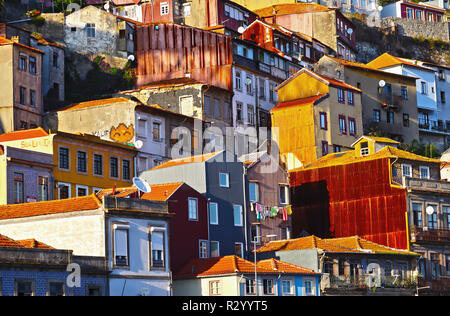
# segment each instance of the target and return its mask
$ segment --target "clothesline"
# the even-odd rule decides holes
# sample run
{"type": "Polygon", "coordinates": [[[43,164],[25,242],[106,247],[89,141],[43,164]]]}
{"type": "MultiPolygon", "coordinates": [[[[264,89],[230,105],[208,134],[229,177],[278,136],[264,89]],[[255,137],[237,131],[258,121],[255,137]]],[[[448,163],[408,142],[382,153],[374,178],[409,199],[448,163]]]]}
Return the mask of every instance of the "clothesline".
{"type": "Polygon", "coordinates": [[[283,207],[275,206],[268,206],[257,203],[250,203],[250,210],[256,212],[257,219],[262,220],[260,219],[264,220],[267,217],[274,217],[281,213],[284,221],[288,221],[288,215],[292,215],[292,207],[291,205],[283,207]]]}

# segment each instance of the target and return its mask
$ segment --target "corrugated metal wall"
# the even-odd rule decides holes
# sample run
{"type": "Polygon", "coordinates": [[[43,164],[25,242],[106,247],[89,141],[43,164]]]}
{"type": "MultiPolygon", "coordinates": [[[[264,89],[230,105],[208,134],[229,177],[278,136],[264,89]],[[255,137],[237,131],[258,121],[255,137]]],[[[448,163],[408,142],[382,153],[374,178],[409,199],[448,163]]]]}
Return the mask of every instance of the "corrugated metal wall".
{"type": "MultiPolygon", "coordinates": [[[[317,183],[324,180],[327,188],[321,192],[323,200],[329,199],[328,207],[330,237],[341,237],[357,235],[361,237],[394,248],[407,249],[407,241],[405,213],[407,209],[406,200],[406,190],[390,186],[389,171],[391,161],[387,158],[338,166],[327,167],[318,169],[294,172],[290,175],[291,187],[295,187],[293,195],[306,194],[301,186],[307,183],[317,183]]],[[[303,225],[295,221],[295,215],[293,225],[303,225]]],[[[312,195],[317,192],[307,192],[312,195]]],[[[305,210],[305,204],[300,209],[305,210]]],[[[297,210],[294,205],[293,212],[297,210]]],[[[307,232],[314,234],[313,230],[307,232]]],[[[295,201],[295,195],[292,200],[295,201]]]]}
{"type": "Polygon", "coordinates": [[[151,24],[138,26],[136,31],[137,59],[137,86],[139,87],[148,83],[168,79],[183,78],[188,72],[193,79],[228,90],[232,90],[232,74],[231,70],[232,60],[232,48],[231,37],[191,27],[167,23],[151,24]]]}

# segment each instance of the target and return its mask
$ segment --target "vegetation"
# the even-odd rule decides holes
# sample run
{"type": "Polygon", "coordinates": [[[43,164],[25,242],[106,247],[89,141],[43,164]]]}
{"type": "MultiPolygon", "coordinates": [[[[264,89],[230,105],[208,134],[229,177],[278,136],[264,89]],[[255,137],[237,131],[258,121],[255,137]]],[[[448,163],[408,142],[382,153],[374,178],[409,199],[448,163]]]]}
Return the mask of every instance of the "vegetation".
{"type": "Polygon", "coordinates": [[[55,12],[65,12],[69,4],[74,3],[78,4],[82,7],[86,5],[85,1],[83,0],[53,0],[53,1],[55,8],[55,12]]]}
{"type": "Polygon", "coordinates": [[[417,139],[413,140],[411,144],[404,144],[406,143],[401,144],[400,148],[415,154],[431,158],[440,158],[441,154],[437,149],[434,143],[425,144],[421,144],[417,139]]]}

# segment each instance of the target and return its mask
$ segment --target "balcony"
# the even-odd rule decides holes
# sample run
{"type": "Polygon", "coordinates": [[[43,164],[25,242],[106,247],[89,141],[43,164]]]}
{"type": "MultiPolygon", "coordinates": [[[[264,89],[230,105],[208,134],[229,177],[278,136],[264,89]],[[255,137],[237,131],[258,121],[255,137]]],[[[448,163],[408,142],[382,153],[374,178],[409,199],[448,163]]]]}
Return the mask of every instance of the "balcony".
{"type": "MultiPolygon", "coordinates": [[[[403,180],[403,185],[410,191],[427,191],[437,193],[449,194],[450,192],[450,182],[446,181],[442,181],[427,179],[404,177],[403,180]]],[[[450,199],[450,195],[448,196],[450,199]]]]}
{"type": "Polygon", "coordinates": [[[448,229],[437,229],[426,227],[419,227],[415,226],[411,228],[411,241],[414,242],[419,242],[423,241],[432,242],[450,242],[450,230],[448,229]]]}
{"type": "Polygon", "coordinates": [[[420,278],[418,280],[418,287],[422,289],[419,291],[419,295],[433,294],[434,293],[441,295],[448,295],[450,291],[450,278],[448,277],[442,277],[438,280],[424,280],[420,278]]]}
{"type": "Polygon", "coordinates": [[[442,121],[429,120],[419,119],[419,129],[424,132],[427,132],[441,134],[450,134],[450,131],[443,125],[442,121]]]}
{"type": "Polygon", "coordinates": [[[388,96],[381,102],[382,108],[388,111],[392,111],[397,112],[401,109],[402,101],[402,96],[398,95],[393,95],[389,96],[388,96]]]}

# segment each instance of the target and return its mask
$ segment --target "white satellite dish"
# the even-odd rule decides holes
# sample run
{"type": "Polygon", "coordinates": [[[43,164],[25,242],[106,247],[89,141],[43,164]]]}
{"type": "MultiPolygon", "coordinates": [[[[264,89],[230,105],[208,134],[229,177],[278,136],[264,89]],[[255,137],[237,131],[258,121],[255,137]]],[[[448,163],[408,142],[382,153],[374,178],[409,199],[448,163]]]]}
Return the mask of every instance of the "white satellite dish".
{"type": "Polygon", "coordinates": [[[79,4],[75,3],[71,3],[67,6],[66,11],[68,11],[72,13],[76,11],[79,11],[81,8],[79,4]]]}
{"type": "Polygon", "coordinates": [[[426,212],[428,215],[432,215],[434,212],[434,208],[431,206],[427,206],[426,208],[426,212]]]}
{"type": "Polygon", "coordinates": [[[139,190],[145,193],[149,193],[151,192],[151,188],[149,184],[144,180],[138,177],[134,177],[133,180],[133,185],[137,187],[138,189],[139,190]]]}
{"type": "Polygon", "coordinates": [[[129,55],[127,59],[131,61],[134,61],[135,59],[134,55],[129,55]]]}
{"type": "Polygon", "coordinates": [[[384,80],[380,80],[379,82],[379,86],[382,87],[384,87],[386,83],[385,82],[384,80]]]}
{"type": "Polygon", "coordinates": [[[141,140],[137,140],[134,144],[134,146],[138,149],[142,148],[143,146],[143,141],[141,140]]]}
{"type": "Polygon", "coordinates": [[[105,3],[104,8],[106,11],[109,11],[110,7],[109,1],[105,3]]]}
{"type": "Polygon", "coordinates": [[[348,28],[350,29],[347,29],[347,33],[351,35],[353,33],[353,29],[352,28],[348,28]]]}
{"type": "Polygon", "coordinates": [[[378,11],[382,11],[383,10],[383,6],[378,6],[378,11]]]}
{"type": "Polygon", "coordinates": [[[246,29],[242,26],[241,25],[238,29],[238,31],[241,35],[245,30],[246,29]]]}

